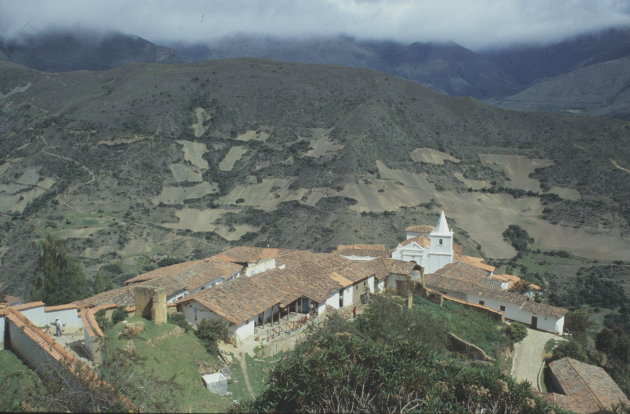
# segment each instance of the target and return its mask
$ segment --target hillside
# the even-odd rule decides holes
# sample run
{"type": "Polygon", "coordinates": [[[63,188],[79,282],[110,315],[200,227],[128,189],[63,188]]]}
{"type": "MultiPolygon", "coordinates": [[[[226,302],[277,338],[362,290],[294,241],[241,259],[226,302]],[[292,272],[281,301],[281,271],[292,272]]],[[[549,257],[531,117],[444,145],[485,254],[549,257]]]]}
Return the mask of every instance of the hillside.
{"type": "Polygon", "coordinates": [[[607,116],[630,120],[630,57],[623,58],[594,64],[551,78],[543,80],[517,94],[500,99],[488,100],[489,103],[508,109],[572,113],[599,116],[607,116]]]}
{"type": "Polygon", "coordinates": [[[104,70],[132,62],[146,62],[179,63],[185,61],[176,52],[163,46],[159,46],[137,36],[115,33],[104,34],[88,32],[57,31],[50,33],[43,33],[25,38],[4,40],[0,37],[0,58],[3,54],[7,59],[30,67],[39,70],[51,72],[59,72],[75,70],[104,70]]]}
{"type": "Polygon", "coordinates": [[[162,255],[202,258],[236,243],[329,250],[341,243],[376,242],[395,247],[407,225],[433,222],[442,207],[453,222],[458,240],[469,252],[480,252],[488,257],[507,258],[516,253],[500,234],[512,223],[524,227],[542,249],[565,249],[582,256],[600,259],[628,259],[630,236],[629,123],[614,120],[504,111],[468,98],[449,98],[413,83],[368,70],[335,66],[296,64],[252,59],[235,59],[186,64],[132,64],[101,72],[42,73],[7,61],[0,61],[0,227],[0,279],[13,294],[24,294],[37,259],[36,241],[49,232],[67,240],[71,249],[93,275],[98,269],[118,281],[149,267],[162,255]]]}

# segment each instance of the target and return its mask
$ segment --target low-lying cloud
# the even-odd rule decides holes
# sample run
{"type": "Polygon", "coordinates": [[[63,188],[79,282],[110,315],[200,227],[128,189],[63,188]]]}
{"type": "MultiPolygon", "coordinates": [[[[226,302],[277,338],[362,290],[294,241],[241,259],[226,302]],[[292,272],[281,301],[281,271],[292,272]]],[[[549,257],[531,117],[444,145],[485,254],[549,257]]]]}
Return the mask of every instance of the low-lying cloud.
{"type": "Polygon", "coordinates": [[[404,42],[423,41],[453,41],[470,48],[476,49],[520,43],[545,43],[610,27],[630,27],[630,3],[626,0],[338,0],[228,0],[224,1],[184,0],[56,0],[3,0],[0,4],[0,36],[15,39],[51,30],[86,29],[99,32],[115,31],[137,35],[155,42],[204,42],[235,34],[259,34],[281,37],[300,37],[346,35],[367,39],[390,39],[404,42]]]}

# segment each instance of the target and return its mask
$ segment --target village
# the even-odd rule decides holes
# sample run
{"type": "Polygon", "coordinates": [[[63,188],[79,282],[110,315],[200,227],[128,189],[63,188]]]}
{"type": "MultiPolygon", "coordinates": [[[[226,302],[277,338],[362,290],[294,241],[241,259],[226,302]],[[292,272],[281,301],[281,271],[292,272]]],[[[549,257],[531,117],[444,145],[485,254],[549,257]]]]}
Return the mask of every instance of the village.
{"type": "MultiPolygon", "coordinates": [[[[404,239],[391,251],[384,245],[351,244],[339,246],[331,253],[316,253],[303,250],[238,246],[207,258],[167,266],[127,279],[124,286],[65,305],[47,306],[43,302],[0,304],[0,347],[10,349],[30,365],[36,366],[46,360],[82,360],[89,366],[100,363],[104,337],[95,316],[98,311],[110,311],[122,307],[131,315],[143,316],[157,324],[166,322],[168,314],[180,312],[193,327],[205,319],[225,321],[232,338],[231,345],[237,355],[265,345],[271,353],[292,348],[303,326],[322,319],[332,312],[354,313],[369,303],[372,296],[387,292],[412,300],[412,295],[419,295],[435,303],[450,301],[492,316],[505,323],[519,322],[529,327],[531,331],[561,339],[564,332],[565,309],[542,303],[537,297],[540,287],[526,282],[516,275],[495,273],[496,269],[481,258],[463,255],[463,248],[454,242],[454,234],[442,210],[436,225],[407,226],[404,239]],[[57,337],[51,337],[48,330],[58,320],[65,330],[79,332],[86,354],[79,357],[57,337]]],[[[578,412],[593,412],[619,402],[629,403],[627,398],[603,369],[566,358],[550,366],[557,384],[556,391],[545,394],[545,398],[562,407],[578,412]]],[[[227,381],[222,372],[216,372],[203,377],[208,389],[225,394],[227,381]]],[[[524,361],[539,371],[540,360],[524,361]]],[[[536,391],[540,391],[535,379],[529,379],[536,391]]]]}

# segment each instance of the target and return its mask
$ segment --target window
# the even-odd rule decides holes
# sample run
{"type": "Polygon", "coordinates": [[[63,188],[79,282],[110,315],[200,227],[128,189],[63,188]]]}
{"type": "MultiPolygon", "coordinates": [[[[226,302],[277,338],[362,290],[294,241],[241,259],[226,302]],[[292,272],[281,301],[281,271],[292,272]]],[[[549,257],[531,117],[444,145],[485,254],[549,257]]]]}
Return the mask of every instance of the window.
{"type": "Polygon", "coordinates": [[[439,245],[443,245],[443,240],[441,239],[439,239],[439,245]]]}
{"type": "Polygon", "coordinates": [[[482,300],[480,300],[479,303],[481,305],[485,305],[485,302],[482,300]]]}
{"type": "Polygon", "coordinates": [[[505,312],[506,308],[505,306],[501,305],[500,307],[500,311],[505,312]]]}

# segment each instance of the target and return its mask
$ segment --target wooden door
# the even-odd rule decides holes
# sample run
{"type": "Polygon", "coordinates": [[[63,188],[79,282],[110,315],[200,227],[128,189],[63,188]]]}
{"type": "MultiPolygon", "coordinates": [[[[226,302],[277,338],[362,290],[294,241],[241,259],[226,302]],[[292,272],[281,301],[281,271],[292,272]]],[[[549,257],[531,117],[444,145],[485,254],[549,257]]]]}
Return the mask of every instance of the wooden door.
{"type": "Polygon", "coordinates": [[[531,328],[533,329],[537,329],[537,318],[536,316],[532,316],[531,328]]]}

